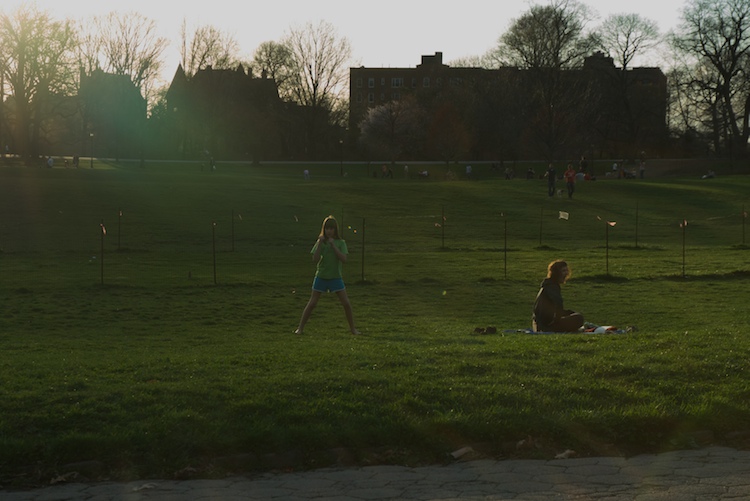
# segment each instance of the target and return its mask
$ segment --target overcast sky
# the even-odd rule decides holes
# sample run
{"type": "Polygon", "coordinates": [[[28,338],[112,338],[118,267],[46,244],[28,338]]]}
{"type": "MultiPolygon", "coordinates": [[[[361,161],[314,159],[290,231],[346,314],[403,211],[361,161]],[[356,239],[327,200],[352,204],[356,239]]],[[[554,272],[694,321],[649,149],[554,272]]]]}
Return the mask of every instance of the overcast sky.
{"type": "MultiPolygon", "coordinates": [[[[507,30],[510,22],[528,10],[533,3],[525,0],[463,0],[446,3],[423,0],[383,0],[366,4],[350,0],[289,0],[263,1],[211,0],[206,2],[158,0],[35,0],[40,9],[49,11],[55,18],[81,20],[114,11],[127,12],[135,11],[155,21],[160,34],[172,43],[164,55],[167,76],[170,80],[179,62],[178,48],[180,24],[185,20],[189,28],[210,25],[234,36],[239,43],[244,57],[249,59],[261,42],[281,39],[290,28],[324,20],[334,25],[339,36],[348,38],[353,48],[352,66],[383,67],[413,67],[420,63],[422,55],[442,52],[445,62],[464,57],[483,54],[495,46],[499,36],[507,30]]],[[[658,23],[661,31],[666,32],[676,27],[685,0],[588,0],[582,2],[599,14],[599,22],[612,13],[637,13],[658,23]]],[[[18,0],[4,0],[0,9],[7,14],[24,2],[18,0]]]]}

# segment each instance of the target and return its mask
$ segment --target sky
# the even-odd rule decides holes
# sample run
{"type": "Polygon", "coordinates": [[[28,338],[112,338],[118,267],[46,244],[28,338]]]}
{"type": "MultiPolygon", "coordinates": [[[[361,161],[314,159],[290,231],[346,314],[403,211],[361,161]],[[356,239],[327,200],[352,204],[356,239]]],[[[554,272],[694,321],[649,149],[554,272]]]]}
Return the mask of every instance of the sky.
{"type": "MultiPolygon", "coordinates": [[[[365,4],[350,0],[268,0],[262,1],[214,0],[206,1],[182,0],[178,2],[166,0],[35,0],[36,7],[50,12],[56,19],[84,20],[111,12],[136,12],[155,21],[159,34],[172,42],[164,54],[165,78],[170,80],[179,63],[179,31],[184,19],[189,29],[209,25],[235,37],[241,47],[241,55],[249,60],[257,47],[265,41],[280,41],[291,28],[323,20],[333,24],[339,37],[348,37],[353,49],[352,66],[379,67],[414,67],[421,63],[421,56],[442,52],[444,63],[463,57],[481,55],[496,46],[498,37],[505,32],[514,18],[518,18],[534,4],[547,4],[545,0],[531,3],[527,0],[462,0],[444,3],[425,0],[382,0],[365,4]]],[[[661,31],[666,32],[676,27],[685,0],[581,0],[599,15],[592,27],[610,14],[635,13],[657,22],[661,31]]],[[[4,0],[1,9],[6,14],[29,1],[17,0],[4,0]]]]}

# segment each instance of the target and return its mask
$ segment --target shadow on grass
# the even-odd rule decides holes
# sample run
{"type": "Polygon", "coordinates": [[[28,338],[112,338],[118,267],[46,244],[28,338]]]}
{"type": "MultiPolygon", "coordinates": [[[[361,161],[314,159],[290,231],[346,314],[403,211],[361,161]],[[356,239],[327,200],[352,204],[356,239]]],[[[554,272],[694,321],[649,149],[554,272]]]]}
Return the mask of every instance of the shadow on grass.
{"type": "Polygon", "coordinates": [[[245,289],[273,288],[277,285],[262,281],[256,281],[252,282],[242,281],[230,281],[214,283],[210,278],[201,279],[195,278],[185,278],[186,282],[181,284],[176,284],[163,287],[157,285],[118,283],[113,279],[104,283],[93,283],[89,286],[82,287],[82,289],[88,292],[115,291],[154,291],[169,290],[177,292],[198,293],[202,293],[207,291],[245,289]]]}
{"type": "Polygon", "coordinates": [[[499,281],[499,280],[493,277],[482,277],[478,279],[479,284],[480,283],[494,283],[499,281]]]}
{"type": "Polygon", "coordinates": [[[393,280],[393,284],[398,285],[406,285],[411,286],[415,284],[430,284],[434,285],[440,283],[440,281],[434,278],[430,277],[423,277],[415,280],[410,280],[401,278],[393,280]]]}
{"type": "Polygon", "coordinates": [[[116,291],[120,290],[127,291],[147,291],[151,289],[146,286],[116,283],[110,283],[105,280],[104,284],[100,282],[93,283],[89,286],[83,286],[82,289],[87,292],[90,293],[105,291],[116,291]]]}
{"type": "Polygon", "coordinates": [[[644,251],[663,251],[666,249],[662,246],[656,245],[644,245],[640,244],[636,246],[637,245],[628,245],[624,244],[622,245],[610,246],[610,248],[615,249],[621,250],[644,251]]]}
{"type": "Polygon", "coordinates": [[[579,282],[590,283],[593,282],[620,283],[628,282],[631,280],[629,278],[610,274],[598,274],[596,275],[591,275],[579,277],[574,277],[574,281],[579,282]]]}
{"type": "Polygon", "coordinates": [[[516,248],[510,248],[506,249],[502,247],[489,247],[467,248],[445,247],[441,247],[437,249],[441,252],[463,252],[461,253],[470,252],[491,252],[495,253],[510,252],[517,252],[522,249],[516,248]]]}
{"type": "Polygon", "coordinates": [[[668,275],[660,278],[669,281],[694,281],[692,282],[701,281],[725,281],[744,280],[750,277],[750,270],[736,270],[728,273],[717,273],[701,275],[693,275],[687,274],[683,276],[682,274],[668,275]]]}
{"type": "Polygon", "coordinates": [[[580,276],[573,277],[574,282],[587,283],[624,283],[632,281],[645,280],[652,281],[656,280],[673,281],[725,281],[744,280],[750,277],[750,270],[736,270],[728,273],[717,273],[701,275],[692,275],[688,274],[684,276],[680,274],[676,274],[657,276],[653,276],[634,278],[633,279],[626,277],[608,274],[603,274],[580,276]]]}
{"type": "MultiPolygon", "coordinates": [[[[609,248],[612,249],[622,250],[639,251],[662,251],[666,250],[664,246],[647,244],[634,245],[622,244],[620,245],[610,245],[609,248]]],[[[729,246],[729,250],[750,250],[750,245],[739,244],[729,246]]],[[[595,248],[605,248],[605,245],[600,245],[595,248]]]]}
{"type": "Polygon", "coordinates": [[[136,253],[148,253],[152,251],[148,249],[140,249],[124,247],[121,247],[114,250],[115,253],[125,254],[136,253]]]}

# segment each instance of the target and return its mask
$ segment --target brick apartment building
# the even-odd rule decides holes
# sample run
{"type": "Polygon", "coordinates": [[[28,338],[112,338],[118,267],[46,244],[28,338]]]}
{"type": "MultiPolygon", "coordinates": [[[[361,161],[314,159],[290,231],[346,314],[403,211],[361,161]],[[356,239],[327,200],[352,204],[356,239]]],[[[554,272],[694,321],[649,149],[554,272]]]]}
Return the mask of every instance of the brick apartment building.
{"type": "Polygon", "coordinates": [[[537,74],[514,67],[491,69],[468,67],[451,67],[443,63],[442,52],[422,56],[420,64],[414,68],[350,68],[350,108],[349,127],[352,136],[357,137],[362,122],[371,108],[402,99],[409,95],[418,97],[421,105],[460,98],[457,108],[463,113],[469,134],[473,137],[471,150],[464,153],[472,158],[496,159],[503,156],[507,159],[539,158],[544,156],[541,144],[546,142],[550,150],[564,157],[585,153],[594,156],[631,157],[646,149],[652,156],[665,147],[667,136],[666,120],[667,100],[666,76],[659,68],[633,68],[625,72],[615,67],[612,59],[600,53],[587,57],[582,68],[558,72],[561,91],[557,97],[555,115],[545,116],[546,111],[540,108],[537,74]],[[507,122],[512,121],[512,126],[488,125],[488,115],[494,115],[507,122]],[[557,134],[554,139],[539,137],[546,134],[557,134]],[[466,102],[473,103],[474,110],[467,109],[466,102]]]}

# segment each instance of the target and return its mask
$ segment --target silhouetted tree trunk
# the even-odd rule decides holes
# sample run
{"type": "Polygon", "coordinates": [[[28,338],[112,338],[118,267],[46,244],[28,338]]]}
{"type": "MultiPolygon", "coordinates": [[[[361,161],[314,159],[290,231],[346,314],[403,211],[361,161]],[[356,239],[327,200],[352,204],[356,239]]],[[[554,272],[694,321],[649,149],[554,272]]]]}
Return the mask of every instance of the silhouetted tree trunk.
{"type": "Polygon", "coordinates": [[[352,51],[348,38],[338,38],[334,27],[329,23],[322,21],[316,25],[309,23],[303,27],[292,29],[283,43],[289,51],[291,64],[290,79],[290,88],[295,101],[306,108],[304,115],[305,123],[307,151],[310,158],[317,158],[318,141],[327,125],[326,120],[337,107],[337,102],[343,99],[348,89],[348,72],[352,51]]]}
{"type": "Polygon", "coordinates": [[[682,14],[683,22],[680,29],[673,38],[673,44],[680,52],[695,61],[694,70],[690,72],[690,86],[702,94],[715,94],[717,100],[716,117],[722,122],[713,130],[719,134],[730,152],[737,156],[745,156],[747,152],[747,143],[750,136],[750,80],[747,76],[747,69],[750,64],[750,0],[689,0],[682,14]]]}

